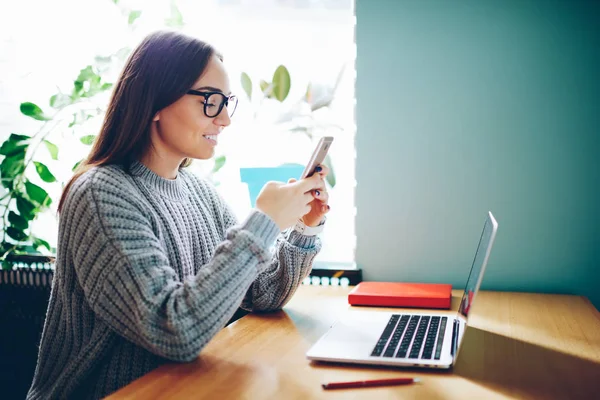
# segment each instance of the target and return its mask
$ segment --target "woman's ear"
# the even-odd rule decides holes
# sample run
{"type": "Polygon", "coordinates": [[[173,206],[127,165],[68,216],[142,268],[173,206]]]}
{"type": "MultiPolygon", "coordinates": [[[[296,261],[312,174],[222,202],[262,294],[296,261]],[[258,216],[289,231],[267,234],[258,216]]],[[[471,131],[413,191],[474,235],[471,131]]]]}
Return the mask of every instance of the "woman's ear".
{"type": "Polygon", "coordinates": [[[160,113],[156,113],[153,119],[153,122],[155,122],[159,121],[160,117],[160,113]]]}

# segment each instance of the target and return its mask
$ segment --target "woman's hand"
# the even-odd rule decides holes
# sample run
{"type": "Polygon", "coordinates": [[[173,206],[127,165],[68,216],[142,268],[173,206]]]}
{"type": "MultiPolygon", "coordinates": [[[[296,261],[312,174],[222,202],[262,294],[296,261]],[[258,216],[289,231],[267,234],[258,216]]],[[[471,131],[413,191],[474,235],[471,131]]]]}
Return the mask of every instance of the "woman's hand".
{"type": "MultiPolygon", "coordinates": [[[[323,197],[324,190],[324,182],[321,174],[315,173],[312,177],[303,179],[299,181],[291,180],[287,183],[277,182],[272,181],[265,184],[258,196],[256,200],[256,208],[270,217],[279,227],[282,231],[294,225],[300,219],[307,215],[314,215],[313,210],[315,207],[320,210],[323,208],[314,205],[315,200],[323,197]],[[320,195],[315,195],[317,190],[320,195]]],[[[317,203],[321,205],[320,199],[317,203]]]]}
{"type": "MultiPolygon", "coordinates": [[[[329,195],[326,188],[325,179],[330,169],[324,165],[319,165],[316,169],[314,175],[310,179],[318,176],[320,180],[320,184],[316,188],[312,190],[313,199],[310,203],[310,210],[300,218],[305,225],[313,227],[319,225],[328,211],[329,213],[330,206],[328,205],[329,195]]],[[[289,182],[292,183],[296,181],[295,179],[290,179],[289,182]]]]}

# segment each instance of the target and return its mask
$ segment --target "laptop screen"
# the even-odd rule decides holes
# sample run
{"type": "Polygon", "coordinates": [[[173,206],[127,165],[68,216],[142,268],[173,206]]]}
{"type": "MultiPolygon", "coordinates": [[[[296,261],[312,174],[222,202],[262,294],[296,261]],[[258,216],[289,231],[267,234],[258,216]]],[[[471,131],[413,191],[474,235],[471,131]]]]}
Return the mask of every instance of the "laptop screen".
{"type": "Polygon", "coordinates": [[[472,266],[461,302],[459,309],[459,312],[466,318],[467,318],[476,294],[479,289],[495,236],[497,224],[492,214],[488,213],[479,242],[472,266]]]}

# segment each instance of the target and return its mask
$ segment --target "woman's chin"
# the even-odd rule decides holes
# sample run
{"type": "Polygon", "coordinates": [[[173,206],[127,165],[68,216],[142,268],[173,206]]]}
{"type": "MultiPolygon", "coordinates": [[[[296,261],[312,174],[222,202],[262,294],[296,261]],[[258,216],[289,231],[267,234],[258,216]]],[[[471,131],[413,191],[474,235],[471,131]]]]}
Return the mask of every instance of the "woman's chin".
{"type": "Polygon", "coordinates": [[[199,160],[207,160],[213,157],[215,153],[214,147],[210,149],[203,149],[199,151],[194,152],[190,152],[186,157],[191,158],[199,160]]]}

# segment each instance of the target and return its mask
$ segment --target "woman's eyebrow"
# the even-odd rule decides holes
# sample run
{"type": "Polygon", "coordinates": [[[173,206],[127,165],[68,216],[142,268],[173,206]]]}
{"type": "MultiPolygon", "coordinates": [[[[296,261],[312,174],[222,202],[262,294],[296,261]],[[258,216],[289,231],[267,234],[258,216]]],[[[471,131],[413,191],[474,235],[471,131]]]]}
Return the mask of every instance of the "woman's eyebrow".
{"type": "MultiPolygon", "coordinates": [[[[203,91],[203,90],[207,91],[211,91],[223,93],[224,92],[220,89],[215,87],[209,86],[205,86],[198,88],[194,89],[194,90],[199,91],[203,91]]],[[[232,93],[230,92],[226,95],[230,95],[232,93]]]]}

